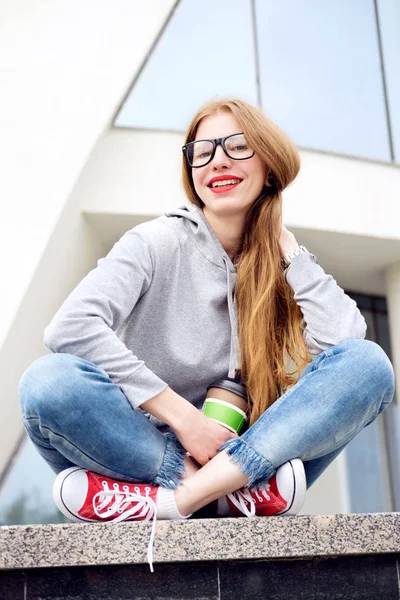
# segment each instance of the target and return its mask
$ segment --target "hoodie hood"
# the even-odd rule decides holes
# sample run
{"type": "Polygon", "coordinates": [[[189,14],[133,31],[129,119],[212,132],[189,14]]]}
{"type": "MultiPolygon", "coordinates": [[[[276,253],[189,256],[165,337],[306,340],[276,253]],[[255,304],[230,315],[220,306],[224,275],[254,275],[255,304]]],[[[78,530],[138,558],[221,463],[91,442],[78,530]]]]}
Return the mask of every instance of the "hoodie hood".
{"type": "Polygon", "coordinates": [[[182,205],[172,210],[165,213],[165,217],[178,217],[184,219],[184,226],[186,231],[199,250],[208,261],[216,266],[225,270],[226,274],[226,284],[227,300],[231,330],[230,356],[228,378],[235,378],[236,374],[236,370],[240,370],[240,357],[238,333],[237,320],[237,307],[235,290],[237,274],[237,269],[224,249],[204,215],[202,209],[189,201],[185,201],[182,205]]]}

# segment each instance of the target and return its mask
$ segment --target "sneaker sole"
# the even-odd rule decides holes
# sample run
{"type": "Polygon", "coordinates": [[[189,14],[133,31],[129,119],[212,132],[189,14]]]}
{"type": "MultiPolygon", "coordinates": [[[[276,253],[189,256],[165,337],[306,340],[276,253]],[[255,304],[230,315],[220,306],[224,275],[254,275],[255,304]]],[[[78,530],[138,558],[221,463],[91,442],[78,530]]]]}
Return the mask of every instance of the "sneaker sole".
{"type": "Polygon", "coordinates": [[[62,491],[64,483],[69,476],[73,473],[82,469],[79,467],[71,467],[71,468],[64,470],[57,475],[53,485],[53,489],[52,493],[54,502],[62,514],[70,520],[77,522],[95,522],[94,520],[82,518],[69,511],[69,510],[65,505],[62,499],[62,491]]]}
{"type": "Polygon", "coordinates": [[[288,461],[292,471],[293,481],[293,496],[286,509],[276,514],[277,516],[285,515],[283,516],[297,515],[302,508],[305,500],[306,490],[306,478],[303,463],[300,459],[296,459],[288,461]]]}

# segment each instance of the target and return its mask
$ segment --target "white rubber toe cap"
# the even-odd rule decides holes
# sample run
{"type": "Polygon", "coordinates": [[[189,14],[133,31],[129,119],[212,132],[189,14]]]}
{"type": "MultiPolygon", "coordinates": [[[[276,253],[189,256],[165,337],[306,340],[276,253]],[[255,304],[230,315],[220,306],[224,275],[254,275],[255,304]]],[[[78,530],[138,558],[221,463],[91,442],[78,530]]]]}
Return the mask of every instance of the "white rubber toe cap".
{"type": "Polygon", "coordinates": [[[276,473],[276,480],[278,489],[281,495],[289,505],[285,510],[277,514],[296,515],[300,511],[305,501],[306,489],[306,480],[304,468],[302,461],[298,458],[289,461],[280,467],[276,473]]]}
{"type": "Polygon", "coordinates": [[[53,500],[60,511],[68,518],[74,521],[86,521],[87,519],[80,517],[78,512],[83,505],[87,496],[88,488],[88,479],[86,470],[78,467],[73,467],[60,472],[56,478],[53,487],[53,500]]]}

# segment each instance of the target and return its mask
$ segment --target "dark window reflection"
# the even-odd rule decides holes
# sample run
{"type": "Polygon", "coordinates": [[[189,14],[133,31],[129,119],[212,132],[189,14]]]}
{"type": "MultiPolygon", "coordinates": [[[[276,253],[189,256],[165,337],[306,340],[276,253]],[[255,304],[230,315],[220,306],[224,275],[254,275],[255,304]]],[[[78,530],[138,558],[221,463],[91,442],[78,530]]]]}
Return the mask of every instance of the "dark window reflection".
{"type": "MultiPolygon", "coordinates": [[[[394,400],[386,411],[372,424],[363,430],[347,447],[345,451],[350,502],[352,512],[381,512],[399,510],[400,502],[400,486],[398,471],[395,467],[396,458],[399,454],[399,445],[400,422],[398,406],[394,400]]],[[[367,323],[367,339],[378,343],[391,359],[391,355],[386,298],[366,296],[348,292],[349,296],[355,300],[367,323]]]]}

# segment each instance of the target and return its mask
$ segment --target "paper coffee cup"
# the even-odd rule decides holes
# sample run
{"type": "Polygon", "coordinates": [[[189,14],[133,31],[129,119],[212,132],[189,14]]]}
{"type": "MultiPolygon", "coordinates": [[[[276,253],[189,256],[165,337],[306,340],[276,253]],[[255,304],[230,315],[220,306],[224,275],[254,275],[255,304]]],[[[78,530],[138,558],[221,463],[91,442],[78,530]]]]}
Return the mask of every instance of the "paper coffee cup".
{"type": "Polygon", "coordinates": [[[207,398],[204,403],[203,410],[204,415],[210,418],[235,433],[239,434],[247,419],[246,413],[236,406],[223,400],[215,398],[207,398]]]}

